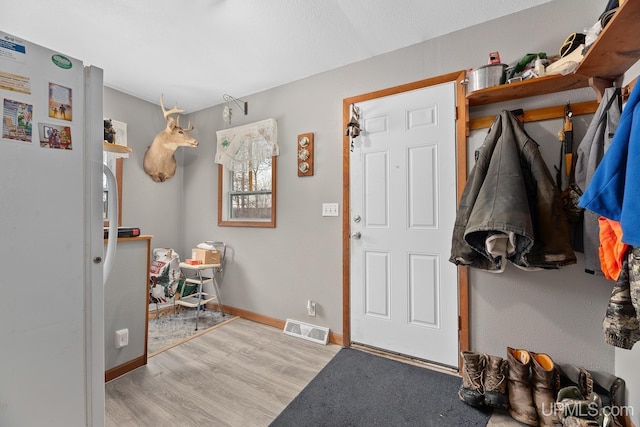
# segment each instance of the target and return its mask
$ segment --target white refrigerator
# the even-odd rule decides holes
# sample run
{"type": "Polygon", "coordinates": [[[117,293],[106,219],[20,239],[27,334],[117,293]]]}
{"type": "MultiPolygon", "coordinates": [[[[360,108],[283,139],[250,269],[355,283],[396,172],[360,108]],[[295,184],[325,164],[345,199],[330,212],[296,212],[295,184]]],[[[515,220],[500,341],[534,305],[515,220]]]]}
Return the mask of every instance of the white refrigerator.
{"type": "Polygon", "coordinates": [[[103,96],[102,69],[86,66],[78,60],[0,31],[0,99],[2,111],[0,148],[0,426],[75,426],[104,424],[104,349],[102,184],[103,96]]]}

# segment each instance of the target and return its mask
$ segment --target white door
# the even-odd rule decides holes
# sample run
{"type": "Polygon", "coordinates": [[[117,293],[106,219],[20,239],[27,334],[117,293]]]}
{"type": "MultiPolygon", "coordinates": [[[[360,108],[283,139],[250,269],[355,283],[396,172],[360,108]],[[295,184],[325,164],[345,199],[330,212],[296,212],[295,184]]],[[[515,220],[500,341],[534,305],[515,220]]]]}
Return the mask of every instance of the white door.
{"type": "Polygon", "coordinates": [[[354,142],[350,163],[351,295],[351,337],[354,342],[450,366],[458,366],[458,290],[456,266],[448,261],[456,212],[455,111],[455,83],[450,82],[359,103],[362,133],[354,142]]]}

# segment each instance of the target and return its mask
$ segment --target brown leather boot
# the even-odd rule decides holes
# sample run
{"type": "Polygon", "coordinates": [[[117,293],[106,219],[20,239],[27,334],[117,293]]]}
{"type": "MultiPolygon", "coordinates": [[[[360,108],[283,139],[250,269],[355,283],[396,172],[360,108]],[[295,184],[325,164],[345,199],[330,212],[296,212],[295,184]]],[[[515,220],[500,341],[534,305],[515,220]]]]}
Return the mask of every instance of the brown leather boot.
{"type": "Polygon", "coordinates": [[[501,358],[501,357],[489,355],[487,359],[484,381],[484,393],[485,405],[493,407],[507,409],[509,405],[507,392],[508,378],[507,380],[508,371],[507,360],[501,358]]]}
{"type": "Polygon", "coordinates": [[[556,401],[555,397],[556,393],[555,387],[556,373],[554,362],[548,354],[530,352],[532,360],[532,368],[531,381],[533,398],[541,426],[544,427],[557,427],[562,425],[556,405],[556,401]]]}
{"type": "Polygon", "coordinates": [[[483,379],[486,363],[486,355],[464,350],[461,354],[463,359],[462,378],[462,384],[459,390],[458,395],[461,400],[470,405],[476,407],[480,407],[484,405],[484,398],[483,379]]]}
{"type": "Polygon", "coordinates": [[[536,409],[534,405],[530,381],[530,377],[531,355],[525,350],[515,349],[507,347],[508,373],[508,384],[509,412],[512,418],[518,421],[531,426],[538,426],[538,417],[536,409]]]}

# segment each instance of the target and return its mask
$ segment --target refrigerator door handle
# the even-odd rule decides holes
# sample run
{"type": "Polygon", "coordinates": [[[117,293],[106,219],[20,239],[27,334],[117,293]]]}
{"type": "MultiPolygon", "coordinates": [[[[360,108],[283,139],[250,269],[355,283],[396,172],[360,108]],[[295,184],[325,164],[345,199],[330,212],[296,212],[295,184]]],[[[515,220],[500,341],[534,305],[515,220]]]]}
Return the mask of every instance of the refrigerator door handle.
{"type": "Polygon", "coordinates": [[[112,171],[104,164],[103,168],[107,181],[107,185],[109,189],[108,194],[108,210],[109,226],[108,241],[103,270],[103,285],[106,284],[109,275],[112,269],[115,258],[118,232],[117,227],[117,221],[118,203],[116,179],[112,171]]]}

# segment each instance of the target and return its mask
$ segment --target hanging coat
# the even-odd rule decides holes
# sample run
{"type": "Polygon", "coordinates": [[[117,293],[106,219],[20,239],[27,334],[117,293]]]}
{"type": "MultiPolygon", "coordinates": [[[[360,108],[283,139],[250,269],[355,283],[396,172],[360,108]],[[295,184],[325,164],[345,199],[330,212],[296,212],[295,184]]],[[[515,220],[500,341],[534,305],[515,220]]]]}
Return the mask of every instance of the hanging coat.
{"type": "Polygon", "coordinates": [[[562,205],[559,192],[535,142],[523,130],[516,116],[505,110],[495,119],[483,144],[478,151],[478,158],[468,178],[458,209],[453,234],[450,261],[456,264],[497,272],[503,271],[508,260],[522,269],[556,268],[575,263],[576,259],[570,244],[567,220],[562,205]]]}
{"type": "Polygon", "coordinates": [[[639,318],[640,310],[638,297],[640,297],[640,248],[628,247],[622,259],[622,264],[620,273],[613,288],[603,321],[604,341],[609,344],[624,349],[632,349],[635,343],[640,340],[640,327],[639,318]]]}
{"type": "Polygon", "coordinates": [[[622,241],[633,246],[640,246],[640,187],[640,108],[638,104],[640,100],[640,85],[636,85],[633,90],[623,110],[618,127],[609,148],[602,159],[581,199],[579,205],[600,215],[620,222],[623,234],[622,241]]]}
{"type": "MultiPolygon", "coordinates": [[[[577,156],[575,174],[575,182],[581,189],[583,193],[590,183],[593,176],[605,153],[608,149],[620,119],[622,98],[620,88],[607,88],[596,112],[577,150],[577,156]]],[[[599,275],[603,274],[600,264],[599,255],[598,215],[590,210],[584,210],[582,229],[583,247],[585,263],[585,271],[599,275]]]]}

